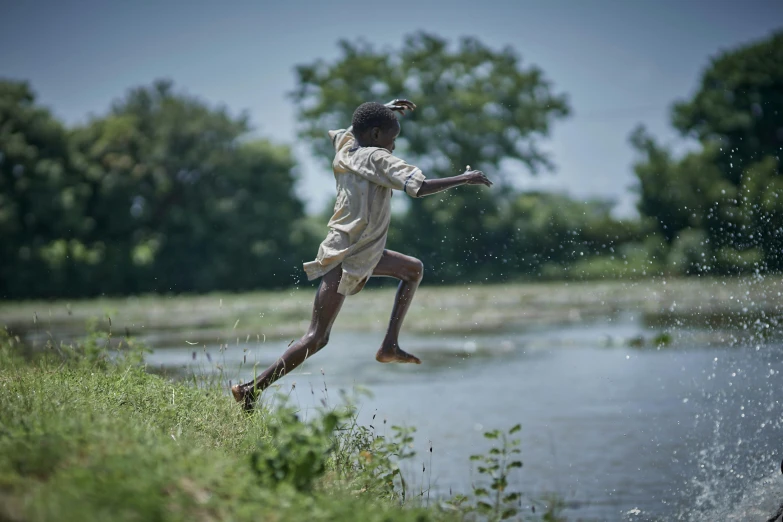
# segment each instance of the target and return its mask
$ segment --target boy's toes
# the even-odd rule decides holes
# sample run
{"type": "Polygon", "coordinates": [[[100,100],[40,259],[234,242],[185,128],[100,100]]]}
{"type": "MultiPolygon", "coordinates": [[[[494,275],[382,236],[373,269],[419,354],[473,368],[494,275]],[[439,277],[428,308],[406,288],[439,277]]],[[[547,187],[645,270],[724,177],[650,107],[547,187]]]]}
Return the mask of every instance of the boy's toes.
{"type": "Polygon", "coordinates": [[[391,350],[379,350],[376,355],[376,361],[383,363],[404,363],[421,364],[421,359],[398,348],[391,350]]]}
{"type": "Polygon", "coordinates": [[[409,354],[405,353],[406,360],[404,362],[412,363],[417,364],[421,364],[421,360],[417,357],[411,354],[409,354]]]}
{"type": "Polygon", "coordinates": [[[231,386],[231,392],[236,402],[241,402],[245,399],[245,394],[242,388],[239,384],[238,384],[231,386]]]}
{"type": "Polygon", "coordinates": [[[244,411],[249,412],[253,411],[255,406],[256,398],[256,394],[251,390],[246,390],[240,385],[235,385],[231,387],[232,395],[236,401],[242,403],[242,407],[244,411]]]}

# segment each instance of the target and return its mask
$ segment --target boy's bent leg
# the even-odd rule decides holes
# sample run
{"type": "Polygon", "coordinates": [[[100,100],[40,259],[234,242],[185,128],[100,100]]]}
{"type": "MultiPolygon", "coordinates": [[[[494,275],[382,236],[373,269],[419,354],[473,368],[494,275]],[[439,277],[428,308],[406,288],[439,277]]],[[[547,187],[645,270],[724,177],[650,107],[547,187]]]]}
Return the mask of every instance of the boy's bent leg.
{"type": "Polygon", "coordinates": [[[298,367],[304,360],[318,351],[328,343],[330,331],[344,301],[345,297],[337,292],[342,273],[342,267],[338,266],[326,274],[322,279],[315,297],[311,322],[307,333],[300,339],[290,346],[277,362],[273,364],[260,374],[256,380],[240,385],[233,386],[231,391],[235,399],[239,402],[244,402],[245,409],[252,409],[258,393],[267,388],[282,376],[298,367]]]}
{"type": "Polygon", "coordinates": [[[376,354],[376,360],[381,362],[422,363],[417,357],[404,351],[399,347],[398,338],[402,323],[415,293],[423,277],[423,264],[418,259],[385,249],[383,255],[372,275],[377,276],[393,277],[400,280],[389,324],[385,338],[381,347],[376,354]]]}

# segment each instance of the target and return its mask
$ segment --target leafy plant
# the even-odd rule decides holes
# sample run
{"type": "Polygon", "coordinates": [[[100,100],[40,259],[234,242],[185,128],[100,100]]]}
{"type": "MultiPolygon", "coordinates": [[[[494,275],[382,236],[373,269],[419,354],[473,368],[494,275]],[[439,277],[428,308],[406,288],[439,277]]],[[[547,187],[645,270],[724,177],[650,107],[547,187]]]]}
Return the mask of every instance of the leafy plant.
{"type": "Polygon", "coordinates": [[[311,491],[317,479],[324,475],[329,457],[335,446],[334,431],[340,422],[346,420],[347,413],[337,410],[327,411],[308,422],[301,422],[294,409],[288,406],[281,406],[268,428],[272,440],[259,442],[258,449],[251,454],[252,468],[261,484],[266,487],[275,487],[285,483],[300,491],[311,491]]]}
{"type": "Polygon", "coordinates": [[[485,484],[473,487],[473,494],[475,502],[471,509],[493,521],[506,520],[518,514],[522,496],[520,492],[508,491],[509,477],[513,470],[522,467],[522,461],[518,460],[520,439],[510,437],[521,430],[521,425],[517,424],[506,432],[499,430],[493,430],[483,433],[486,439],[499,441],[486,454],[472,455],[469,460],[478,463],[477,470],[482,477],[485,484]]]}
{"type": "Polygon", "coordinates": [[[358,425],[353,415],[352,422],[343,429],[339,438],[338,447],[334,453],[335,468],[341,471],[345,479],[350,474],[356,491],[404,503],[407,495],[407,485],[400,467],[400,463],[415,456],[415,452],[412,447],[414,427],[391,426],[392,436],[377,435],[370,427],[358,425]]]}

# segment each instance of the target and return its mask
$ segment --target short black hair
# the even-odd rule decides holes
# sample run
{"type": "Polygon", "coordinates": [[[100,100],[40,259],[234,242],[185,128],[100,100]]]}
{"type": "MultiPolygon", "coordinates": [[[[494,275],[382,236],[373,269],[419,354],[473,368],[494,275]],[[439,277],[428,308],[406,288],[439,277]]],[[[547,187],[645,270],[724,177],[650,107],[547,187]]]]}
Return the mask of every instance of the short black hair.
{"type": "Polygon", "coordinates": [[[355,111],[352,118],[352,122],[353,130],[356,135],[360,135],[374,127],[378,127],[385,130],[391,127],[397,120],[395,115],[392,110],[382,104],[375,102],[367,102],[360,105],[355,111]]]}

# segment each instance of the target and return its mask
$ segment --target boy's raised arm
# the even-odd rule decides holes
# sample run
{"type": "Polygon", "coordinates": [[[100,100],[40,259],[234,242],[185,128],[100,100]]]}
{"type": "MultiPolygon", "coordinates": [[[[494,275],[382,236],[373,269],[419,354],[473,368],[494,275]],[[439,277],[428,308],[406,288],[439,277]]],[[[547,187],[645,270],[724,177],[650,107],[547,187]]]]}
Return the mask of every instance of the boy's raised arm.
{"type": "Polygon", "coordinates": [[[352,126],[350,126],[346,129],[334,130],[330,130],[328,134],[336,151],[341,149],[344,146],[352,142],[354,138],[352,131],[352,126]]]}
{"type": "Polygon", "coordinates": [[[424,180],[417,193],[417,197],[421,197],[443,191],[461,185],[479,185],[492,186],[493,183],[489,180],[483,172],[475,170],[469,170],[464,173],[453,177],[429,179],[424,180]]]}

